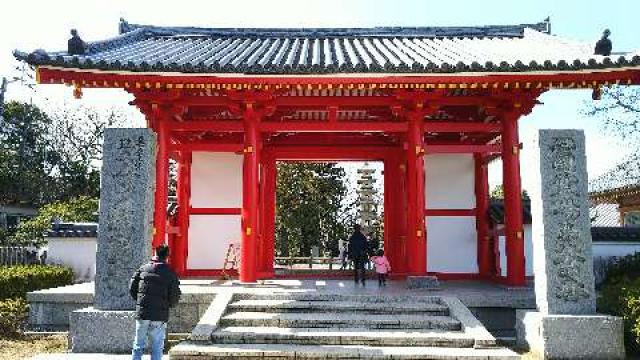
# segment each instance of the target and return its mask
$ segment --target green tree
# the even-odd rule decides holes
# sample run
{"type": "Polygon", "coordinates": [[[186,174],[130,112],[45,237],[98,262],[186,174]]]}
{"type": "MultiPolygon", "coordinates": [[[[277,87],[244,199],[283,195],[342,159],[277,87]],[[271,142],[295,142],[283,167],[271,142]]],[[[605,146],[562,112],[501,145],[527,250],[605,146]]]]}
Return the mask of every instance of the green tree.
{"type": "Polygon", "coordinates": [[[98,199],[87,197],[80,197],[64,202],[60,201],[45,205],[40,209],[38,214],[35,218],[22,222],[18,225],[16,233],[8,239],[11,245],[31,245],[38,246],[44,244],[44,232],[50,228],[53,219],[57,218],[64,221],[73,222],[94,222],[97,220],[95,215],[98,209],[98,199]]]}
{"type": "MultiPolygon", "coordinates": [[[[504,199],[504,188],[502,184],[498,184],[500,185],[497,185],[492,189],[490,193],[490,197],[493,199],[504,199]]],[[[530,200],[530,198],[527,191],[523,189],[521,195],[523,200],[530,200]]]]}
{"type": "Polygon", "coordinates": [[[37,207],[55,201],[66,200],[81,196],[98,197],[100,176],[98,167],[102,154],[102,147],[105,128],[126,123],[125,117],[121,113],[113,111],[106,114],[102,114],[93,109],[84,107],[64,107],[51,112],[51,117],[34,105],[17,102],[4,103],[4,115],[0,120],[0,204],[25,204],[37,207]]]}
{"type": "Polygon", "coordinates": [[[51,123],[51,119],[37,107],[29,104],[14,102],[5,103],[0,128],[0,203],[7,204],[21,204],[41,205],[51,200],[47,189],[51,188],[52,182],[49,173],[54,164],[60,159],[53,149],[46,135],[51,123]]]}
{"type": "Polygon", "coordinates": [[[278,256],[310,256],[311,246],[318,246],[321,253],[336,253],[339,239],[344,238],[347,231],[346,215],[343,206],[343,201],[347,193],[344,170],[334,164],[320,163],[279,163],[276,191],[276,250],[278,256]]]}

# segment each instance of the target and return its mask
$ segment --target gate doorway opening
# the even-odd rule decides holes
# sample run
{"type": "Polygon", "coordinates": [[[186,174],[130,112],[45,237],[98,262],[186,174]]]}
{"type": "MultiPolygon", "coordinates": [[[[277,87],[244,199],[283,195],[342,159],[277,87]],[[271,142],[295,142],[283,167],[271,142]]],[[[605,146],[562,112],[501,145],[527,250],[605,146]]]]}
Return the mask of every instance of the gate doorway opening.
{"type": "Polygon", "coordinates": [[[382,161],[350,161],[330,162],[308,161],[276,161],[276,199],[273,270],[276,277],[339,277],[349,275],[350,263],[347,257],[347,243],[355,224],[361,224],[372,248],[380,249],[384,247],[384,165],[382,161]]]}

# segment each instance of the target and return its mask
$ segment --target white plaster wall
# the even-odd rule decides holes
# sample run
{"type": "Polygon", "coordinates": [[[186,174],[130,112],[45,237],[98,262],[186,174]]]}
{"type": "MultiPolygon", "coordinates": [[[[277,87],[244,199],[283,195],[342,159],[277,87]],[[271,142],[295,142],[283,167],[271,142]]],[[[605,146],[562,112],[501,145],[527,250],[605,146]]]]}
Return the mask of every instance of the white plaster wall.
{"type": "Polygon", "coordinates": [[[191,181],[191,206],[195,208],[237,208],[242,206],[242,167],[243,159],[242,155],[231,153],[194,152],[192,158],[191,181]]]}
{"type": "Polygon", "coordinates": [[[227,250],[230,243],[240,243],[241,229],[241,215],[191,215],[188,236],[188,248],[187,269],[222,269],[227,250]]]}
{"type": "Polygon", "coordinates": [[[477,252],[477,242],[476,221],[475,217],[467,216],[426,216],[427,240],[427,263],[428,271],[432,272],[453,273],[478,273],[477,252]]]}
{"type": "MultiPolygon", "coordinates": [[[[534,276],[533,267],[533,252],[532,235],[532,231],[531,224],[524,224],[525,252],[525,276],[534,276]]],[[[501,273],[502,277],[507,275],[506,265],[507,267],[506,248],[506,240],[504,236],[500,236],[499,239],[500,265],[501,273]]]]}
{"type": "MultiPolygon", "coordinates": [[[[191,206],[195,208],[240,208],[242,204],[242,170],[243,156],[231,153],[193,152],[191,178],[191,206]]],[[[240,215],[191,215],[188,234],[188,248],[187,269],[222,269],[228,245],[233,242],[240,243],[241,230],[240,215]]]]}
{"type": "Polygon", "coordinates": [[[67,266],[74,270],[74,281],[93,281],[95,277],[95,271],[97,244],[96,238],[89,237],[75,238],[68,238],[48,237],[47,263],[58,264],[67,266]]]}
{"type": "Polygon", "coordinates": [[[620,257],[640,252],[640,243],[616,242],[593,242],[592,244],[593,258],[602,257],[620,257]]]}
{"type": "Polygon", "coordinates": [[[475,196],[474,160],[472,154],[433,154],[425,156],[425,174],[426,186],[425,191],[426,209],[472,209],[476,207],[475,196]]]}

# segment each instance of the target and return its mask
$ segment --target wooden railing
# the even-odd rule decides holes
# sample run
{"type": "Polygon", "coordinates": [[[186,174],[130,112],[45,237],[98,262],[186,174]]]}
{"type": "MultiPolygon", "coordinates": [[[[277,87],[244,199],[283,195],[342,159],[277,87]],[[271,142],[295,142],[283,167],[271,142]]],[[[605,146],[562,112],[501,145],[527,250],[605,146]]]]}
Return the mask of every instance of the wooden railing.
{"type": "Polygon", "coordinates": [[[0,265],[12,265],[33,264],[41,263],[40,262],[37,251],[32,248],[24,247],[0,247],[0,265]]]}
{"type": "Polygon", "coordinates": [[[333,265],[341,266],[340,258],[334,257],[314,257],[311,256],[307,257],[275,257],[275,264],[280,265],[287,266],[291,268],[295,264],[308,264],[309,268],[312,269],[314,264],[321,265],[329,265],[330,271],[333,267],[333,265]]]}

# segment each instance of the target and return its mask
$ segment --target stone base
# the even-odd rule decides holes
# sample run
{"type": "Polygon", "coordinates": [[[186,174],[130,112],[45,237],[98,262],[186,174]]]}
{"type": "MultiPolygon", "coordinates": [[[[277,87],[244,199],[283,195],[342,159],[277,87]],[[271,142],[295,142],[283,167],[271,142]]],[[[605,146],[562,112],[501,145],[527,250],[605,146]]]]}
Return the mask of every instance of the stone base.
{"type": "Polygon", "coordinates": [[[116,311],[100,310],[90,307],[74,311],[70,314],[69,345],[70,351],[76,353],[111,353],[120,354],[131,353],[135,330],[135,311],[116,311]]]}
{"type": "Polygon", "coordinates": [[[516,310],[516,328],[518,345],[524,348],[528,348],[534,353],[538,354],[544,359],[624,359],[625,355],[623,339],[623,320],[618,317],[603,315],[544,315],[536,311],[516,310]]]}
{"type": "Polygon", "coordinates": [[[437,277],[433,276],[408,276],[406,280],[407,286],[409,288],[434,289],[439,289],[440,287],[437,277]]]}

